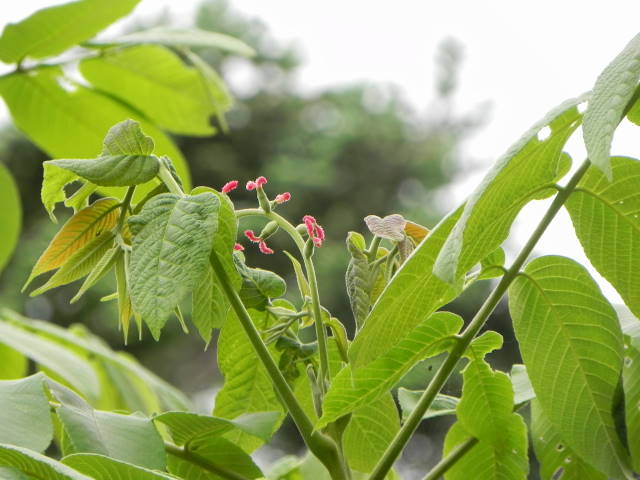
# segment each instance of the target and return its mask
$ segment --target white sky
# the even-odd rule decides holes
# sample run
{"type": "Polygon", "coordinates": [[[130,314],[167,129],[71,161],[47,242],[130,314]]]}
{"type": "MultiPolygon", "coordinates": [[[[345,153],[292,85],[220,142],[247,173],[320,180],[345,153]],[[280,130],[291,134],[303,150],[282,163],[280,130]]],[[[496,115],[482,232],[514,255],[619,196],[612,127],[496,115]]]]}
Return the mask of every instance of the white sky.
{"type": "MultiPolygon", "coordinates": [[[[532,124],[558,103],[591,88],[599,72],[639,30],[640,4],[634,1],[612,0],[605,1],[541,0],[527,2],[510,0],[453,0],[433,2],[424,0],[398,0],[393,2],[374,0],[328,0],[318,1],[270,0],[228,0],[236,9],[263,20],[277,39],[297,43],[305,60],[299,76],[299,88],[307,91],[352,81],[389,82],[397,85],[418,109],[426,108],[433,92],[433,59],[439,42],[449,35],[464,44],[465,55],[457,101],[460,109],[466,111],[487,100],[493,104],[488,125],[463,146],[471,165],[482,165],[462,178],[452,192],[451,205],[463,198],[493,161],[532,124]]],[[[585,262],[581,248],[574,238],[568,216],[562,213],[539,243],[539,252],[564,254],[585,262]]],[[[37,9],[60,1],[43,0],[3,1],[0,10],[0,24],[19,20],[37,9]]],[[[135,12],[142,15],[167,7],[178,16],[185,15],[197,2],[193,0],[143,0],[135,12]]],[[[640,129],[625,125],[616,137],[613,154],[640,152],[640,129]]],[[[529,206],[515,227],[515,244],[522,245],[544,210],[543,204],[529,206]]],[[[578,134],[568,149],[577,164],[585,157],[578,134]]],[[[617,300],[611,287],[603,285],[606,294],[617,300]]]]}

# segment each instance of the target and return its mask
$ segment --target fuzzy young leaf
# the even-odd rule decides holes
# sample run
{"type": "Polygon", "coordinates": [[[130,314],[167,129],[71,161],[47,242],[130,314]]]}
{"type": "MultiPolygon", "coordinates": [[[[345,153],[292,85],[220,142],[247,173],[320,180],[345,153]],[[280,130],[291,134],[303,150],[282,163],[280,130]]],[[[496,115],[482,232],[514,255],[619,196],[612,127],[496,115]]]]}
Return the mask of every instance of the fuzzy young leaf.
{"type": "Polygon", "coordinates": [[[364,239],[361,234],[354,232],[349,232],[347,239],[347,248],[351,256],[345,275],[346,288],[354,318],[358,329],[362,328],[365,319],[369,313],[371,304],[371,296],[372,282],[369,264],[367,256],[364,252],[366,247],[364,239]]]}
{"type": "Polygon", "coordinates": [[[78,212],[66,222],[37,261],[23,289],[27,287],[36,276],[64,265],[71,256],[95,238],[108,231],[116,225],[119,214],[119,202],[115,199],[108,198],[98,200],[88,207],[78,212]]]}
{"type": "Polygon", "coordinates": [[[217,214],[219,202],[216,196],[210,193],[181,197],[174,194],[166,193],[154,197],[147,203],[139,214],[129,218],[129,226],[134,236],[131,257],[129,274],[131,297],[134,310],[142,316],[155,338],[159,338],[160,332],[168,317],[185,294],[189,292],[202,277],[205,271],[214,235],[218,222],[217,214]]]}
{"type": "Polygon", "coordinates": [[[161,127],[175,133],[197,135],[211,135],[215,131],[210,124],[209,117],[215,113],[199,74],[195,69],[185,65],[177,54],[162,46],[149,44],[122,49],[116,49],[101,56],[84,60],[80,64],[80,71],[91,84],[136,108],[161,127]]]}
{"type": "Polygon", "coordinates": [[[367,226],[371,233],[382,238],[397,242],[401,242],[406,237],[404,232],[407,222],[400,214],[393,214],[382,218],[375,215],[369,215],[364,219],[367,226]]]}
{"type": "Polygon", "coordinates": [[[581,123],[581,115],[575,107],[587,98],[583,96],[566,102],[554,109],[520,138],[495,164],[472,194],[466,204],[462,215],[442,249],[435,263],[434,271],[441,279],[453,283],[504,242],[519,211],[530,201],[547,197],[554,193],[553,184],[569,171],[570,158],[562,152],[565,142],[581,123]],[[551,130],[547,138],[540,140],[538,134],[545,126],[551,130]]]}
{"type": "Polygon", "coordinates": [[[0,468],[5,467],[12,467],[27,475],[30,480],[34,478],[38,479],[55,480],[95,480],[59,462],[41,454],[25,448],[4,444],[0,444],[0,468]]]}
{"type": "Polygon", "coordinates": [[[595,167],[591,167],[566,202],[566,207],[570,214],[577,235],[589,259],[601,275],[605,277],[617,290],[635,316],[640,316],[640,237],[640,219],[637,214],[640,210],[640,160],[622,157],[614,157],[610,159],[611,165],[611,180],[607,179],[605,175],[595,167]]]}
{"type": "Polygon", "coordinates": [[[81,42],[89,39],[121,17],[127,15],[137,4],[140,0],[113,0],[107,3],[100,0],[79,0],[43,9],[36,12],[27,18],[15,24],[9,24],[5,27],[0,40],[0,60],[5,63],[15,63],[27,57],[32,58],[42,58],[57,55],[81,42]]]}
{"type": "Polygon", "coordinates": [[[88,454],[87,453],[70,455],[63,458],[62,463],[84,474],[88,475],[95,480],[175,480],[175,477],[157,470],[152,470],[97,454],[88,454]]]}
{"type": "Polygon", "coordinates": [[[0,273],[10,257],[17,243],[20,231],[22,214],[21,209],[20,197],[15,183],[8,170],[0,163],[0,204],[3,212],[0,224],[0,258],[0,273]]]}
{"type": "Polygon", "coordinates": [[[247,308],[264,309],[270,299],[280,297],[284,295],[286,291],[286,284],[283,279],[273,272],[257,268],[253,268],[247,267],[239,256],[234,255],[234,260],[237,268],[242,278],[242,285],[239,293],[242,300],[247,308]]]}
{"type": "Polygon", "coordinates": [[[604,173],[606,177],[611,178],[610,151],[613,136],[627,103],[631,98],[640,78],[640,34],[634,37],[611,63],[601,73],[596,82],[584,116],[583,136],[590,161],[604,173]]]}
{"type": "Polygon", "coordinates": [[[509,306],[523,359],[530,379],[540,404],[559,434],[573,451],[598,469],[615,478],[630,478],[626,453],[617,435],[612,412],[612,407],[622,368],[623,350],[622,334],[616,314],[584,267],[567,258],[554,256],[535,259],[526,266],[524,275],[519,276],[509,290],[509,306]]]}
{"type": "Polygon", "coordinates": [[[439,354],[450,346],[451,337],[459,332],[463,322],[459,316],[446,312],[436,312],[420,324],[396,345],[375,360],[362,367],[344,367],[334,379],[323,404],[323,416],[315,428],[321,428],[361,406],[374,401],[390,390],[413,365],[426,358],[439,354]]]}

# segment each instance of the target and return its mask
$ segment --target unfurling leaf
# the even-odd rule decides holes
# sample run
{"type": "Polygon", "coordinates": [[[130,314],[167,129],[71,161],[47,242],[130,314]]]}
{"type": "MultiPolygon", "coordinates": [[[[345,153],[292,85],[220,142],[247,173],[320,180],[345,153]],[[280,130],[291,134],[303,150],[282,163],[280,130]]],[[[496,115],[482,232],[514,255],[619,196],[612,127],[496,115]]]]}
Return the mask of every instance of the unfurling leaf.
{"type": "Polygon", "coordinates": [[[365,319],[369,313],[371,302],[371,291],[372,287],[371,274],[367,256],[364,251],[366,247],[364,239],[359,233],[353,232],[349,232],[347,239],[347,248],[351,256],[345,276],[346,288],[354,318],[358,329],[362,328],[365,319]]]}
{"type": "Polygon", "coordinates": [[[66,222],[37,261],[23,289],[24,290],[35,277],[41,274],[60,267],[77,251],[104,232],[111,230],[116,224],[119,214],[119,201],[112,198],[99,199],[88,207],[78,212],[66,222]]]}
{"type": "Polygon", "coordinates": [[[182,197],[169,193],[158,195],[147,202],[140,213],[129,218],[129,224],[133,237],[129,275],[132,304],[135,311],[143,317],[155,339],[159,338],[160,332],[167,319],[183,296],[189,292],[202,277],[205,272],[213,240],[213,236],[217,229],[219,201],[216,196],[210,193],[182,197]]]}
{"type": "Polygon", "coordinates": [[[364,220],[369,230],[376,236],[397,242],[402,241],[405,237],[404,231],[406,225],[406,221],[400,214],[393,214],[382,218],[375,215],[368,215],[364,220]]]}
{"type": "Polygon", "coordinates": [[[416,244],[420,243],[430,232],[430,230],[423,226],[419,224],[410,221],[406,221],[404,230],[405,234],[411,238],[416,244]]]}
{"type": "Polygon", "coordinates": [[[258,310],[262,310],[267,306],[269,299],[281,297],[286,293],[286,284],[284,280],[276,274],[270,271],[257,268],[253,268],[247,267],[243,260],[238,255],[234,255],[234,259],[236,267],[242,278],[242,285],[239,293],[242,300],[247,308],[254,308],[258,310]]]}

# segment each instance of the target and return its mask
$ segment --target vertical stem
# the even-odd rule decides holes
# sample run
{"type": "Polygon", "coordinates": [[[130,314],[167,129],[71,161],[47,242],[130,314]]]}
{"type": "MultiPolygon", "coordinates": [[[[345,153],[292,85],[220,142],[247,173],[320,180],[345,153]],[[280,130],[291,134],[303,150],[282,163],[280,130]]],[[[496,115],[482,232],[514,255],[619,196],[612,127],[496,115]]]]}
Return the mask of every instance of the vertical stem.
{"type": "Polygon", "coordinates": [[[573,175],[566,186],[555,197],[551,205],[512,265],[505,274],[460,336],[457,342],[448,356],[421,396],[416,406],[383,455],[371,475],[369,480],[382,480],[393,465],[417,428],[427,410],[452,373],[456,365],[473,339],[485,323],[518,273],[540,238],[574,189],[591,164],[587,159],[573,175]]]}

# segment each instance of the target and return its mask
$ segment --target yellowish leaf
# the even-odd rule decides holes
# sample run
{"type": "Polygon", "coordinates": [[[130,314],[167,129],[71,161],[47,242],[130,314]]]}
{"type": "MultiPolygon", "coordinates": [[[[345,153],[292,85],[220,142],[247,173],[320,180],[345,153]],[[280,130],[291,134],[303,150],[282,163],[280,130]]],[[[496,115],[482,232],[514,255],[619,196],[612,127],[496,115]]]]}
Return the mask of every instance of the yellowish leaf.
{"type": "Polygon", "coordinates": [[[430,230],[423,226],[419,224],[410,221],[406,221],[404,229],[405,233],[410,237],[417,243],[420,243],[430,232],[430,230]]]}

